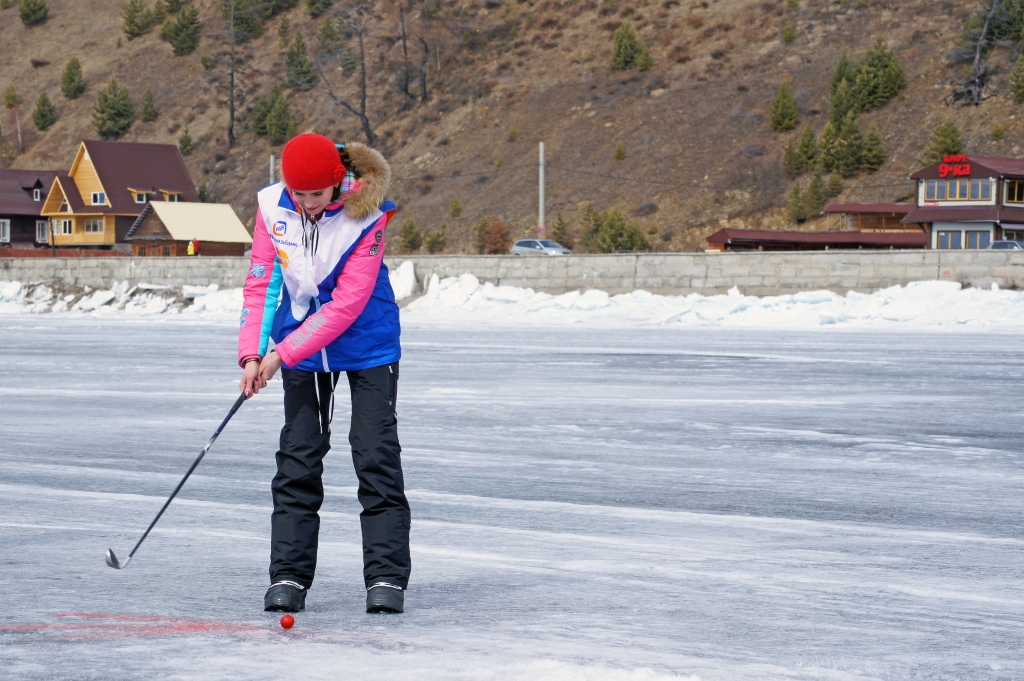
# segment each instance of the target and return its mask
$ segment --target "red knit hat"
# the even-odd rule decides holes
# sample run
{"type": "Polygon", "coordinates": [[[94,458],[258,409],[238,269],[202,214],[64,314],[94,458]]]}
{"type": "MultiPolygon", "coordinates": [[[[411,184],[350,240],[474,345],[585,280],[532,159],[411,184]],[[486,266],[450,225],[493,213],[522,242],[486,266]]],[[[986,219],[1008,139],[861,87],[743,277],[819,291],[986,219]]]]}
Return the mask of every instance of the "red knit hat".
{"type": "Polygon", "coordinates": [[[286,184],[291,190],[310,191],[323,189],[339,183],[345,178],[346,167],[341,163],[337,146],[329,138],[315,133],[305,133],[292,138],[285,146],[282,152],[282,173],[286,184]]]}

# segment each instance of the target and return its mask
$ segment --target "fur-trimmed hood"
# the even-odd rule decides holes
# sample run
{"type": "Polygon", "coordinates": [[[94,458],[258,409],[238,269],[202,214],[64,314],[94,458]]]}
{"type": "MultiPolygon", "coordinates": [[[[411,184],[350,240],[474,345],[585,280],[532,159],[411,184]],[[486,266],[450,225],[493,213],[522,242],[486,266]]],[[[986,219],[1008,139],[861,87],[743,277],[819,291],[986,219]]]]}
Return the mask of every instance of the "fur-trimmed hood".
{"type": "Polygon", "coordinates": [[[391,168],[380,152],[361,143],[346,143],[343,150],[346,166],[354,173],[359,184],[359,188],[346,194],[344,201],[344,211],[347,216],[357,220],[367,217],[380,207],[388,193],[391,176],[391,168]]]}

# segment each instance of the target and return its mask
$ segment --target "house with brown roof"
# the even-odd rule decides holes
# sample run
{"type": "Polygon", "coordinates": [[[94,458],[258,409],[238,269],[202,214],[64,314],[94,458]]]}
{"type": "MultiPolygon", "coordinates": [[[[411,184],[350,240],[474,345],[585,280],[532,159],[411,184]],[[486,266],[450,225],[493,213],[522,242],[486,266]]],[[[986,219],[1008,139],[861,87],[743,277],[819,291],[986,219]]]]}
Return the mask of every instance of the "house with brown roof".
{"type": "Polygon", "coordinates": [[[99,141],[84,141],[80,145],[70,169],[67,173],[58,173],[49,189],[40,214],[50,219],[53,244],[59,247],[128,248],[124,238],[145,207],[152,201],[179,202],[199,202],[199,196],[177,147],[173,145],[99,141]]]}
{"type": "Polygon", "coordinates": [[[132,246],[132,254],[137,257],[155,256],[160,257],[173,257],[190,255],[188,247],[190,242],[199,244],[199,254],[213,256],[242,256],[252,243],[252,238],[229,204],[201,203],[182,203],[155,201],[147,205],[125,237],[132,246]]]}
{"type": "Polygon", "coordinates": [[[6,247],[31,248],[36,245],[44,246],[48,245],[48,220],[40,214],[47,192],[59,171],[21,170],[5,169],[0,171],[0,246],[6,247]]]}

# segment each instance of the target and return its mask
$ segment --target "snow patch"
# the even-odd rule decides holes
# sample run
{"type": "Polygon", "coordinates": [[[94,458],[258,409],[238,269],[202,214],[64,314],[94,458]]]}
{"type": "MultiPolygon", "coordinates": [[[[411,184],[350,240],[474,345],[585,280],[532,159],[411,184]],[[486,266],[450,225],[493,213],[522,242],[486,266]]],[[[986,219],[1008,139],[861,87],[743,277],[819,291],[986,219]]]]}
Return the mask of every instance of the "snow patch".
{"type": "Polygon", "coordinates": [[[397,301],[402,300],[414,294],[416,289],[416,280],[412,261],[404,261],[399,267],[389,273],[389,277],[390,283],[397,301]]]}

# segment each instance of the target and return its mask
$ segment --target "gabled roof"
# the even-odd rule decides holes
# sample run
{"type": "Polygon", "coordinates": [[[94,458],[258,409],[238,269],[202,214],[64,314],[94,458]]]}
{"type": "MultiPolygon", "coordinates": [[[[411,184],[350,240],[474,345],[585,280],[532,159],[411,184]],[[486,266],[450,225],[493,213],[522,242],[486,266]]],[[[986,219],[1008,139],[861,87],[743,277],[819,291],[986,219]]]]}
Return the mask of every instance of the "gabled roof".
{"type": "Polygon", "coordinates": [[[240,243],[252,243],[252,238],[229,204],[194,203],[154,201],[149,203],[126,235],[125,240],[153,238],[157,237],[137,236],[136,232],[151,212],[155,213],[171,238],[176,241],[189,241],[197,238],[199,242],[240,243]]]}
{"type": "Polygon", "coordinates": [[[942,206],[938,207],[925,207],[917,208],[902,220],[905,223],[962,222],[1010,222],[1017,223],[1024,222],[1024,208],[1016,208],[1004,206],[942,206]]]}
{"type": "MultiPolygon", "coordinates": [[[[1003,177],[1007,176],[1024,178],[1024,159],[1004,157],[992,157],[968,155],[968,162],[971,167],[970,177],[974,178],[989,177],[1003,177]]],[[[938,170],[941,164],[937,163],[920,170],[910,175],[910,179],[954,179],[950,176],[941,178],[938,170]]]]}
{"type": "MultiPolygon", "coordinates": [[[[139,214],[143,206],[134,202],[134,197],[129,188],[143,188],[157,192],[156,198],[161,198],[159,191],[164,190],[181,193],[182,200],[186,202],[199,202],[199,196],[176,145],[126,142],[91,141],[82,142],[106,192],[111,207],[101,211],[122,214],[139,214]]],[[[72,188],[64,186],[70,192],[72,188]]]]}
{"type": "Polygon", "coordinates": [[[879,247],[885,246],[924,247],[928,242],[928,235],[923,232],[870,232],[848,231],[818,231],[812,232],[738,229],[725,228],[707,237],[708,244],[748,243],[783,244],[799,245],[803,244],[826,245],[837,247],[855,248],[859,246],[879,247]]]}
{"type": "Polygon", "coordinates": [[[0,171],[0,216],[25,215],[40,215],[46,194],[58,171],[44,171],[7,169],[0,171]],[[36,187],[42,191],[42,201],[33,201],[33,191],[36,187]]]}

